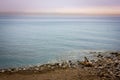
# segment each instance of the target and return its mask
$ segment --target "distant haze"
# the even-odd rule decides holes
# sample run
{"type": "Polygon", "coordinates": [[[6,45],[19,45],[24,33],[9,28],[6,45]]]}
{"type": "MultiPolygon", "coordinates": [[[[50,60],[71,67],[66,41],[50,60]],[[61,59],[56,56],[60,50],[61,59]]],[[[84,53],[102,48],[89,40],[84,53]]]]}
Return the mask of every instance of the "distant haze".
{"type": "Polygon", "coordinates": [[[120,0],[0,0],[0,13],[49,13],[66,14],[120,14],[120,0]]]}

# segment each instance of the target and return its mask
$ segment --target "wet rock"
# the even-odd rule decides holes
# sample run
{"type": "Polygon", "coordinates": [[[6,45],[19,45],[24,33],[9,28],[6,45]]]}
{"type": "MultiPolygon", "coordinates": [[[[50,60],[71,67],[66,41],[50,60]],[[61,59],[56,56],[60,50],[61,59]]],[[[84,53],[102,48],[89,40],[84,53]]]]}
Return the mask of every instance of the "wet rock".
{"type": "Polygon", "coordinates": [[[100,54],[97,55],[98,58],[102,58],[104,56],[100,54]]]}
{"type": "Polygon", "coordinates": [[[72,61],[70,59],[68,62],[68,67],[70,67],[70,69],[73,65],[72,61]]]}
{"type": "Polygon", "coordinates": [[[61,66],[61,68],[68,68],[70,66],[66,63],[68,62],[63,62],[61,66]]]}

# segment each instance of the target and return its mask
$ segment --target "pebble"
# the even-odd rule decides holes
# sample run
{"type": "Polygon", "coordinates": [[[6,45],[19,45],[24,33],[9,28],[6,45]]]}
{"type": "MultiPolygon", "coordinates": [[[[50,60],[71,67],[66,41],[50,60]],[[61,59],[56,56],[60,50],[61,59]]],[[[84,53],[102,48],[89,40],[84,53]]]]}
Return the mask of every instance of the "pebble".
{"type": "Polygon", "coordinates": [[[2,69],[1,72],[4,73],[5,71],[6,70],[2,69]]]}

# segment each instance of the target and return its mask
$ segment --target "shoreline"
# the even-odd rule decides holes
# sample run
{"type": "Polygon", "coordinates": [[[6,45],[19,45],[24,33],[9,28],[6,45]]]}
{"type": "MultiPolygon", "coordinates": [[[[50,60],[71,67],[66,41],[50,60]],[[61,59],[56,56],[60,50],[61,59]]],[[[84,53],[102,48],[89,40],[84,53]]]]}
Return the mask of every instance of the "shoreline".
{"type": "MultiPolygon", "coordinates": [[[[112,52],[120,52],[119,50],[81,50],[83,51],[80,50],[81,51],[80,54],[82,53],[83,54],[87,54],[79,58],[73,59],[64,59],[64,58],[60,60],[61,59],[53,61],[49,62],[49,61],[45,63],[40,63],[32,64],[28,64],[24,65],[26,64],[21,65],[23,64],[19,65],[11,66],[10,64],[9,68],[7,65],[6,67],[4,66],[0,67],[0,73],[3,68],[4,70],[16,68],[16,69],[21,68],[27,68],[37,66],[46,65],[44,64],[49,64],[62,63],[64,62],[69,63],[67,62],[72,61],[74,63],[78,61],[83,61],[84,59],[84,57],[86,57],[90,60],[96,60],[97,59],[97,55],[100,54],[104,54],[102,55],[108,54],[112,52]],[[90,56],[87,56],[88,55],[90,56]]],[[[79,51],[79,50],[77,51],[78,53],[79,51]]],[[[74,51],[73,52],[74,54],[74,51]]],[[[75,53],[76,53],[76,52],[75,51],[75,53]]]]}
{"type": "MultiPolygon", "coordinates": [[[[10,79],[9,77],[13,77],[17,75],[17,76],[21,75],[23,76],[18,78],[24,78],[25,76],[26,75],[30,77],[33,75],[37,75],[39,77],[35,77],[39,79],[41,75],[47,76],[46,77],[46,79],[49,75],[48,74],[55,76],[53,77],[60,76],[61,76],[61,79],[58,78],[57,80],[80,80],[78,79],[85,80],[88,76],[88,78],[90,77],[92,78],[86,80],[100,80],[102,79],[107,80],[109,80],[107,79],[112,80],[119,80],[120,76],[120,51],[115,51],[117,52],[91,52],[91,54],[95,54],[95,55],[97,59],[90,60],[86,57],[84,57],[84,61],[78,61],[74,62],[70,60],[66,61],[64,61],[61,63],[45,64],[37,66],[25,67],[12,68],[4,69],[0,69],[0,80],[15,80],[13,79],[12,78],[10,79]],[[68,77],[66,77],[71,79],[64,79],[64,76],[62,79],[62,76],[64,73],[69,76],[68,77]],[[71,73],[76,73],[74,74],[76,79],[75,79],[70,78],[70,76],[70,75],[74,75],[71,73]],[[7,79],[6,77],[7,75],[7,79]],[[4,78],[6,79],[3,79],[4,78]]],[[[47,80],[52,80],[52,79],[55,80],[52,77],[47,80]]],[[[26,79],[27,80],[34,80],[33,79],[28,79],[30,78],[26,79]]],[[[42,77],[41,76],[42,80],[46,80],[42,77]]],[[[16,80],[18,79],[14,79],[16,80]]]]}

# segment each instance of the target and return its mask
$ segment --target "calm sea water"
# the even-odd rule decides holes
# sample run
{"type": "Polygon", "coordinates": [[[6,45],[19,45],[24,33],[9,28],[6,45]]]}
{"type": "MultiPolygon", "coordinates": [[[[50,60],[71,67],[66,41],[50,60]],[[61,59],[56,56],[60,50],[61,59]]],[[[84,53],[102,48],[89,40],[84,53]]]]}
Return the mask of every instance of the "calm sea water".
{"type": "Polygon", "coordinates": [[[111,16],[113,17],[107,16],[96,16],[92,17],[88,16],[0,16],[0,68],[12,67],[19,66],[29,65],[40,64],[51,62],[54,62],[62,60],[74,59],[73,60],[82,58],[84,56],[89,56],[89,50],[120,50],[120,17],[118,16],[111,16]]]}

